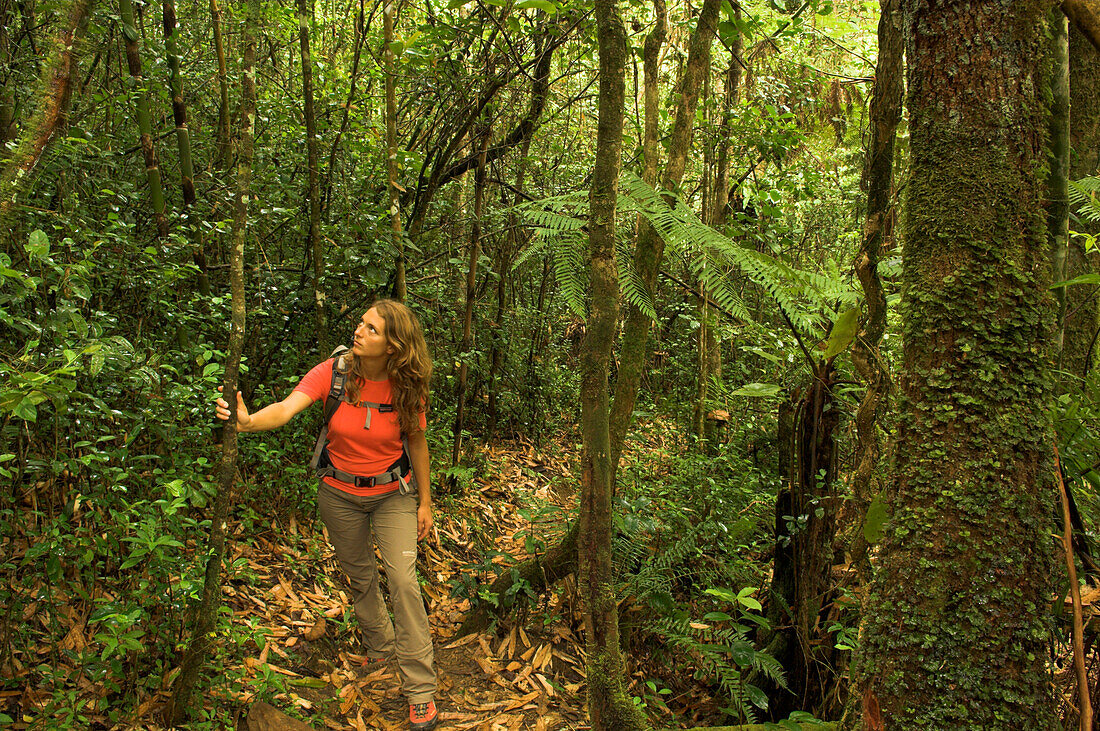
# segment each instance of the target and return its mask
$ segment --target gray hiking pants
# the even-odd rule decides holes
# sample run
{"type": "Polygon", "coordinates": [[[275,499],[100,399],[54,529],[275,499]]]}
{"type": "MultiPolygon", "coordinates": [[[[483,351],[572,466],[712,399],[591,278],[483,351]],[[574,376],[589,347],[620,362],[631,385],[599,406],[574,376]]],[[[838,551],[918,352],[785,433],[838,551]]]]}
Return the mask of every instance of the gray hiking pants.
{"type": "Polygon", "coordinates": [[[402,495],[397,491],[378,496],[358,497],[329,486],[322,481],[319,487],[317,500],[320,514],[341,567],[347,575],[352,590],[354,607],[362,631],[366,656],[377,659],[388,659],[396,654],[404,692],[410,704],[425,703],[433,699],[436,688],[436,676],[433,666],[433,645],[415,568],[417,552],[417,498],[415,493],[402,495]],[[392,622],[380,590],[378,564],[373,550],[376,539],[385,568],[394,617],[392,622]]]}

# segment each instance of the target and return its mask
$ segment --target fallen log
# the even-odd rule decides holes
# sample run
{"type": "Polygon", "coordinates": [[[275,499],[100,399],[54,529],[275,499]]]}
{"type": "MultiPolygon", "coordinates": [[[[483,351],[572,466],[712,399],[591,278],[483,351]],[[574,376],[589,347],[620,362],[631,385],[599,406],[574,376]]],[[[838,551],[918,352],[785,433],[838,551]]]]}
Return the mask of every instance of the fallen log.
{"type": "Polygon", "coordinates": [[[313,727],[298,720],[288,716],[266,702],[257,702],[252,705],[245,721],[245,731],[314,731],[313,727]]]}

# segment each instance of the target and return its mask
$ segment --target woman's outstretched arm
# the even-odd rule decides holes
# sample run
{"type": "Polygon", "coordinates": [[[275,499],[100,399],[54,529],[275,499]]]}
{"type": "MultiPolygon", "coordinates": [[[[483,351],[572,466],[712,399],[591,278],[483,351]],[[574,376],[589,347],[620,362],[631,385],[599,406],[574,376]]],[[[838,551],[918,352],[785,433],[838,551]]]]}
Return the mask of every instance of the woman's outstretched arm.
{"type": "MultiPolygon", "coordinates": [[[[267,406],[253,414],[249,414],[240,392],[237,393],[237,415],[236,428],[238,432],[252,432],[272,430],[285,425],[292,418],[314,402],[310,397],[301,391],[295,390],[285,399],[267,406]]],[[[228,420],[229,410],[227,402],[219,397],[216,401],[216,412],[219,419],[228,420]]]]}

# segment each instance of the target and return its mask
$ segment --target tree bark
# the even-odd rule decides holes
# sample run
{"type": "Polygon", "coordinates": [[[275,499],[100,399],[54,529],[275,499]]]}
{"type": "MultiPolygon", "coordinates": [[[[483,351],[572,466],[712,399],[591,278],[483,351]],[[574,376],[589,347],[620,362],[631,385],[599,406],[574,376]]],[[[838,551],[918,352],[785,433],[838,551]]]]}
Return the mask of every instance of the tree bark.
{"type": "Polygon", "coordinates": [[[392,243],[395,253],[395,265],[396,269],[394,289],[394,296],[403,302],[407,296],[406,265],[400,206],[401,190],[398,177],[397,150],[396,56],[393,49],[395,14],[395,0],[384,0],[383,12],[384,24],[384,41],[385,111],[387,158],[387,174],[392,243]]]}
{"type": "MultiPolygon", "coordinates": [[[[1069,30],[1070,97],[1070,178],[1076,180],[1097,174],[1100,163],[1100,52],[1072,25],[1069,30]]],[[[1066,315],[1063,325],[1062,368],[1067,371],[1083,378],[1095,360],[1095,352],[1089,353],[1095,334],[1100,327],[1100,310],[1097,305],[1096,288],[1091,286],[1073,286],[1066,289],[1066,315]]],[[[1068,241],[1065,278],[1071,279],[1094,270],[1085,252],[1083,241],[1078,237],[1073,237],[1068,241]]],[[[1100,234],[1100,227],[1080,216],[1074,222],[1072,228],[1081,233],[1100,234]]]]}
{"type": "Polygon", "coordinates": [[[18,198],[27,188],[32,172],[58,130],[66,124],[73,83],[84,42],[82,38],[95,0],[73,0],[43,66],[39,107],[31,119],[25,126],[19,143],[0,174],[0,236],[5,242],[4,251],[11,253],[13,245],[10,235],[10,214],[18,198]]]}
{"type": "Polygon", "coordinates": [[[328,331],[326,297],[323,282],[325,267],[325,253],[320,232],[319,142],[316,127],[313,82],[313,68],[310,44],[310,32],[313,9],[311,0],[297,0],[299,39],[302,66],[303,110],[307,141],[309,230],[308,245],[313,264],[315,333],[320,352],[328,353],[328,331]]]}
{"type": "Polygon", "coordinates": [[[889,391],[890,378],[881,356],[880,345],[886,324],[887,304],[884,290],[877,273],[881,252],[888,235],[893,191],[893,170],[896,129],[901,117],[903,91],[903,52],[897,0],[882,0],[878,31],[878,53],[870,109],[870,139],[866,162],[867,209],[864,221],[860,251],[856,256],[855,269],[865,294],[866,309],[861,328],[852,347],[852,361],[866,389],[855,416],[857,443],[857,464],[852,476],[853,513],[858,521],[851,547],[852,560],[862,572],[867,548],[862,524],[873,497],[882,493],[882,482],[877,477],[879,455],[878,424],[879,405],[889,391]]]}
{"type": "MultiPolygon", "coordinates": [[[[684,174],[693,135],[696,108],[703,74],[709,72],[710,50],[715,34],[719,0],[704,0],[690,44],[687,64],[678,87],[675,119],[668,143],[668,159],[660,184],[669,197],[675,195],[684,174]]],[[[618,372],[610,416],[610,455],[612,470],[616,470],[627,431],[630,425],[645,363],[645,353],[651,321],[639,308],[629,305],[623,333],[618,372]]],[[[634,258],[634,265],[646,288],[652,297],[665,243],[648,223],[639,222],[634,258]]]]}
{"type": "Polygon", "coordinates": [[[145,84],[140,55],[141,48],[139,32],[131,0],[120,0],[120,13],[128,73],[132,82],[140,142],[150,193],[150,197],[158,238],[165,238],[168,233],[168,224],[165,212],[165,202],[162,181],[153,141],[152,126],[148,94],[145,84]]]}
{"type": "Polygon", "coordinates": [[[600,75],[597,142],[590,197],[589,234],[589,278],[590,306],[581,353],[581,381],[582,479],[578,535],[579,573],[587,647],[588,711],[594,731],[629,731],[648,728],[646,720],[624,689],[625,665],[619,642],[618,618],[611,553],[613,472],[609,428],[608,372],[619,312],[615,222],[622,136],[627,45],[625,31],[615,0],[595,0],[600,75]]]}
{"type": "Polygon", "coordinates": [[[228,78],[226,55],[222,27],[222,13],[217,0],[209,0],[209,5],[214,42],[215,54],[218,70],[217,74],[219,97],[217,133],[214,161],[215,168],[220,169],[228,168],[232,151],[231,147],[228,78]]]}
{"type": "Polygon", "coordinates": [[[1049,683],[1046,607],[1051,595],[1050,501],[1052,497],[1047,343],[1051,335],[1053,304],[1041,172],[1046,161],[1044,104],[1039,89],[1049,3],[978,0],[930,4],[920,0],[902,0],[912,158],[903,236],[903,367],[897,384],[902,396],[898,417],[895,508],[867,600],[856,681],[866,728],[1057,728],[1056,705],[1049,683]]]}
{"type": "MultiPolygon", "coordinates": [[[[230,409],[230,417],[223,428],[219,484],[212,511],[209,544],[201,603],[196,609],[190,644],[185,651],[181,667],[166,714],[168,725],[179,725],[185,721],[189,710],[190,696],[212,646],[222,586],[221,570],[224,557],[228,515],[233,496],[238,452],[235,409],[230,409]]],[[[232,320],[222,392],[231,404],[238,389],[239,368],[243,349],[246,312],[243,268],[253,156],[253,139],[257,98],[255,79],[257,8],[254,3],[246,0],[243,4],[244,17],[241,104],[240,152],[231,239],[230,283],[232,300],[232,320]]]]}

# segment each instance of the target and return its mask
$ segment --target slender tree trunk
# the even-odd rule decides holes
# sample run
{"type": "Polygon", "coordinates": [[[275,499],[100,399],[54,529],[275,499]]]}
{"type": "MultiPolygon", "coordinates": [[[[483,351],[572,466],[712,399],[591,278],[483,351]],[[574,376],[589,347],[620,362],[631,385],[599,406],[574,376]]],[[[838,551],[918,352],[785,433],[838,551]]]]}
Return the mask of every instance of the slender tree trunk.
{"type": "Polygon", "coordinates": [[[209,5],[214,42],[215,53],[218,70],[217,75],[218,81],[219,101],[216,145],[214,163],[216,169],[226,169],[229,164],[232,151],[231,147],[228,78],[226,55],[222,27],[222,14],[218,0],[209,0],[209,5]]]}
{"type": "Polygon", "coordinates": [[[394,297],[403,301],[407,297],[406,266],[400,204],[401,190],[397,159],[397,119],[396,86],[396,57],[393,49],[395,14],[395,0],[384,0],[384,39],[385,111],[387,154],[387,173],[392,243],[396,256],[396,269],[394,289],[394,297]]]}
{"type": "MultiPolygon", "coordinates": [[[[881,358],[880,345],[885,328],[887,303],[884,290],[877,273],[883,243],[887,236],[893,190],[893,169],[896,128],[901,116],[903,91],[903,52],[897,0],[880,0],[881,11],[878,27],[878,54],[870,110],[870,139],[866,162],[867,208],[860,251],[856,258],[855,269],[865,294],[867,308],[860,331],[852,347],[852,361],[866,389],[856,413],[857,465],[852,477],[853,512],[862,521],[873,497],[880,495],[886,501],[877,473],[880,450],[877,429],[879,405],[888,392],[891,381],[881,358]]],[[[861,524],[856,530],[851,552],[853,561],[862,572],[866,568],[862,560],[866,553],[867,546],[861,524]]]]}
{"type": "MultiPolygon", "coordinates": [[[[186,649],[172,697],[166,712],[168,725],[179,725],[187,719],[192,691],[211,648],[221,598],[222,580],[221,570],[225,551],[227,520],[233,498],[237,457],[236,409],[230,409],[230,418],[223,427],[219,485],[212,511],[209,543],[202,599],[196,611],[190,646],[186,649]]],[[[246,311],[243,269],[247,224],[247,209],[250,196],[253,155],[253,139],[257,97],[254,71],[256,55],[257,6],[247,0],[243,5],[244,20],[241,101],[240,151],[232,231],[230,278],[232,301],[232,323],[222,392],[232,405],[238,387],[238,373],[244,341],[246,311]]]]}
{"type": "MultiPolygon", "coordinates": [[[[693,135],[696,108],[703,74],[709,71],[711,45],[715,36],[719,0],[704,0],[690,44],[687,64],[678,88],[676,114],[668,145],[669,155],[660,185],[670,196],[675,194],[684,174],[693,135]]],[[[630,423],[645,364],[646,347],[651,321],[638,307],[630,306],[624,327],[614,399],[610,416],[611,462],[612,470],[616,469],[630,423]]],[[[640,222],[634,256],[634,265],[649,293],[653,294],[665,243],[647,222],[640,222]]]]}
{"type": "MultiPolygon", "coordinates": [[[[1097,174],[1100,155],[1100,54],[1075,26],[1069,28],[1070,86],[1070,136],[1071,150],[1070,177],[1075,180],[1097,174]]],[[[1096,355],[1093,342],[1100,325],[1100,310],[1097,303],[1097,289],[1090,286],[1074,286],[1066,289],[1066,315],[1063,326],[1062,366],[1065,370],[1082,377],[1088,373],[1096,355]]],[[[1095,270],[1084,251],[1084,245],[1080,238],[1074,236],[1068,243],[1065,278],[1070,279],[1095,270]]],[[[1100,227],[1081,216],[1072,223],[1074,230],[1084,233],[1100,233],[1100,227]]]]}
{"type": "Polygon", "coordinates": [[[165,212],[165,201],[160,171],[154,147],[148,93],[145,85],[140,54],[141,48],[139,32],[131,0],[119,0],[120,12],[128,72],[132,82],[140,142],[150,192],[150,196],[158,237],[162,238],[168,235],[168,224],[165,212]]]}
{"type": "Polygon", "coordinates": [[[34,115],[23,128],[19,143],[0,174],[0,239],[5,240],[4,251],[11,253],[13,244],[10,235],[10,214],[19,197],[27,188],[32,172],[58,130],[63,128],[66,123],[73,84],[84,42],[83,35],[95,0],[73,0],[42,68],[41,92],[38,107],[34,115]]]}
{"type": "Polygon", "coordinates": [[[460,461],[467,398],[468,376],[468,363],[474,346],[473,315],[476,293],[477,264],[480,254],[480,245],[486,176],[485,155],[491,134],[491,128],[486,126],[481,136],[479,147],[479,164],[476,169],[474,189],[474,205],[473,220],[471,226],[465,287],[463,324],[460,363],[456,393],[456,417],[453,430],[452,465],[458,465],[460,461]]]}
{"type": "MultiPolygon", "coordinates": [[[[496,308],[492,326],[494,334],[491,345],[488,385],[489,434],[495,434],[499,417],[498,409],[499,375],[504,365],[505,349],[504,321],[507,305],[507,292],[511,277],[510,272],[513,258],[523,245],[523,233],[517,217],[514,212],[509,214],[510,232],[507,237],[501,237],[501,242],[497,249],[495,267],[498,275],[496,291],[496,308]]],[[[513,205],[519,205],[523,200],[523,194],[530,143],[530,138],[523,141],[517,172],[513,205]]]]}
{"type": "Polygon", "coordinates": [[[328,328],[326,312],[326,295],[323,284],[325,268],[325,254],[320,232],[320,216],[321,208],[319,178],[319,146],[315,117],[313,82],[313,67],[310,46],[310,31],[313,9],[311,0],[297,0],[300,51],[302,65],[303,109],[307,140],[309,227],[308,242],[313,261],[316,338],[322,353],[328,352],[328,328]]]}
{"type": "Polygon", "coordinates": [[[589,222],[589,266],[590,309],[581,354],[581,376],[582,480],[578,537],[579,573],[587,647],[588,710],[593,731],[629,731],[647,728],[649,724],[624,689],[625,665],[620,646],[611,551],[613,473],[609,427],[608,372],[619,312],[615,222],[622,135],[627,48],[625,31],[615,0],[595,0],[600,76],[596,157],[593,167],[589,222]]]}
{"type": "Polygon", "coordinates": [[[350,112],[355,96],[359,72],[361,53],[365,37],[365,23],[364,0],[360,0],[355,29],[355,47],[351,72],[348,97],[343,110],[340,127],[332,144],[329,155],[323,186],[323,210],[328,212],[331,201],[336,158],[343,136],[347,129],[350,118],[350,112]]]}
{"type": "MultiPolygon", "coordinates": [[[[711,224],[718,227],[727,221],[730,189],[729,159],[732,119],[740,97],[740,89],[742,74],[743,39],[739,30],[730,41],[730,62],[725,77],[723,109],[723,115],[719,125],[716,158],[716,187],[713,213],[711,224]]],[[[741,20],[740,4],[734,4],[734,16],[736,20],[741,20]]]]}
{"type": "Polygon", "coordinates": [[[17,138],[17,131],[15,113],[15,73],[9,28],[12,19],[11,2],[0,3],[0,159],[7,157],[6,143],[17,138]]]}
{"type": "Polygon", "coordinates": [[[182,194],[188,222],[189,235],[193,237],[193,261],[198,269],[197,284],[199,290],[204,296],[210,294],[211,290],[206,268],[206,260],[202,233],[194,224],[193,217],[196,200],[191,145],[187,120],[187,110],[183,98],[183,81],[180,67],[181,61],[178,49],[178,28],[176,14],[175,0],[163,0],[163,28],[167,58],[170,72],[170,87],[180,166],[182,194]]]}
{"type": "Polygon", "coordinates": [[[1049,629],[1044,610],[1052,595],[1051,499],[1049,344],[1053,319],[1049,249],[1042,200],[1046,158],[1044,101],[1039,91],[1049,3],[976,0],[930,4],[922,0],[903,0],[911,159],[903,242],[903,367],[897,383],[902,396],[898,417],[895,507],[866,604],[857,680],[865,728],[1057,728],[1056,704],[1048,677],[1049,629]]]}

